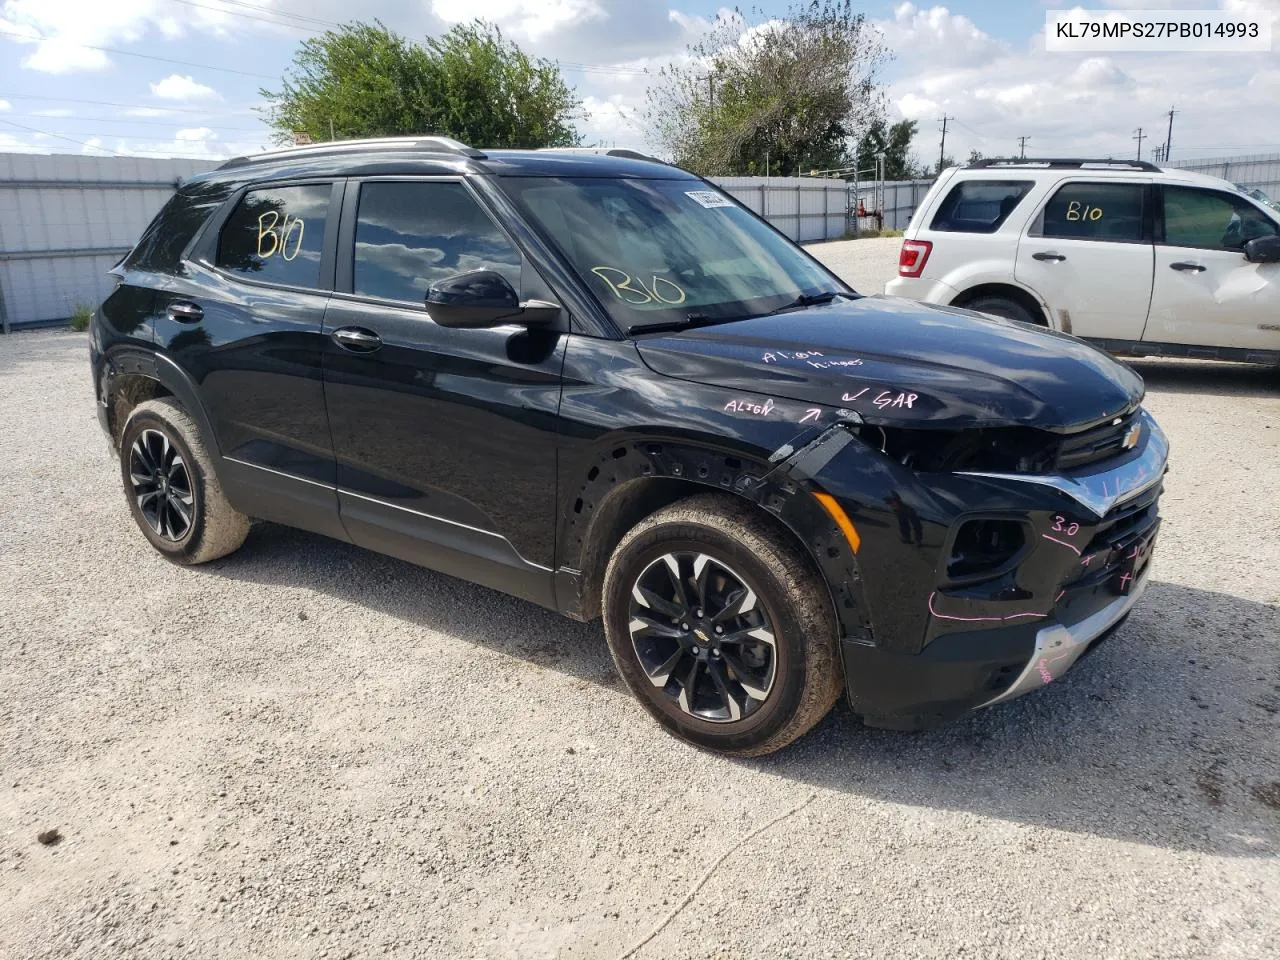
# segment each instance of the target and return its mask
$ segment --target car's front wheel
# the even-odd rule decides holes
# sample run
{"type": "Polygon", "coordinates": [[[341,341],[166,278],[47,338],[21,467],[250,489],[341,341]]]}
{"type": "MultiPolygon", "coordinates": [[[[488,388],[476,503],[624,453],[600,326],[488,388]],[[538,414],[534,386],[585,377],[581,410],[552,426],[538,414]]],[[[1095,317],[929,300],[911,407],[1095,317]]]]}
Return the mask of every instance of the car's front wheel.
{"type": "Polygon", "coordinates": [[[177,402],[167,397],[142,402],[132,410],[121,435],[120,458],[123,484],[130,510],[140,529],[155,548],[171,560],[184,565],[199,564],[225,556],[240,547],[249,531],[250,519],[233,508],[223,495],[210,457],[194,421],[177,402]]]}
{"type": "Polygon", "coordinates": [[[646,518],[624,537],[611,558],[605,574],[603,608],[606,633],[614,662],[631,691],[660,723],[682,738],[715,751],[742,756],[762,755],[780,749],[804,734],[828,712],[842,689],[836,626],[828,595],[808,558],[777,523],[749,504],[709,494],[679,502],[646,518]]]}

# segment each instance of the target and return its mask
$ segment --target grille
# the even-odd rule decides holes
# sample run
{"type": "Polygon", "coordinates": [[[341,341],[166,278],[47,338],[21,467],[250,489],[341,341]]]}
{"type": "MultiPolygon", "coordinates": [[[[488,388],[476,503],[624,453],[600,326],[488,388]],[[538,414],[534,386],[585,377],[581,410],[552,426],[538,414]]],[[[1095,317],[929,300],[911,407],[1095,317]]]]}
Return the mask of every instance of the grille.
{"type": "Polygon", "coordinates": [[[1059,442],[1055,464],[1057,470],[1073,470],[1107,460],[1124,452],[1123,442],[1126,435],[1139,418],[1137,410],[1098,426],[1064,438],[1059,442]]]}

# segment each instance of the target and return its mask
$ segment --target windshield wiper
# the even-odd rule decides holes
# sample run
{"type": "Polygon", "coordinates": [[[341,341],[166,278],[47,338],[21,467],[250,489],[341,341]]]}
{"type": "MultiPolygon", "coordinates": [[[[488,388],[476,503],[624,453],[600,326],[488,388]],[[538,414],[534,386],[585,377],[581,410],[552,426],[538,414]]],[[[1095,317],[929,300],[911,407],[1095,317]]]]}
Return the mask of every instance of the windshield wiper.
{"type": "Polygon", "coordinates": [[[740,319],[740,317],[731,317],[713,318],[701,313],[689,313],[683,319],[651,324],[634,324],[628,327],[628,335],[631,336],[642,333],[671,332],[718,324],[740,319]]]}
{"type": "Polygon", "coordinates": [[[789,310],[803,308],[828,303],[839,297],[852,297],[852,295],[837,291],[829,291],[813,295],[802,294],[791,302],[768,312],[765,316],[774,315],[789,310]]]}

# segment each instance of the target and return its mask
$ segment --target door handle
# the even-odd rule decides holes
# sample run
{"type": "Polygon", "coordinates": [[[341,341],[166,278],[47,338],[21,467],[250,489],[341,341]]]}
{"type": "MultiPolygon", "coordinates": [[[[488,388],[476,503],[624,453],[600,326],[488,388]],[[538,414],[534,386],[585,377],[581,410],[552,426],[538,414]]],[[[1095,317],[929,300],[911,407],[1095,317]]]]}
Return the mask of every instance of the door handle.
{"type": "Polygon", "coordinates": [[[335,330],[330,335],[339,345],[354,352],[371,352],[380,348],[382,341],[378,335],[364,328],[352,327],[348,327],[335,330]]]}
{"type": "Polygon", "coordinates": [[[175,301],[168,304],[166,308],[166,314],[169,319],[181,323],[195,323],[201,321],[204,315],[203,309],[198,304],[182,301],[175,301]]]}
{"type": "Polygon", "coordinates": [[[1032,255],[1032,258],[1038,261],[1046,261],[1061,262],[1066,260],[1066,256],[1053,252],[1037,252],[1032,255]]]}
{"type": "Polygon", "coordinates": [[[1182,271],[1188,271],[1198,273],[1206,271],[1207,268],[1203,265],[1191,262],[1176,262],[1170,264],[1171,269],[1182,271]]]}

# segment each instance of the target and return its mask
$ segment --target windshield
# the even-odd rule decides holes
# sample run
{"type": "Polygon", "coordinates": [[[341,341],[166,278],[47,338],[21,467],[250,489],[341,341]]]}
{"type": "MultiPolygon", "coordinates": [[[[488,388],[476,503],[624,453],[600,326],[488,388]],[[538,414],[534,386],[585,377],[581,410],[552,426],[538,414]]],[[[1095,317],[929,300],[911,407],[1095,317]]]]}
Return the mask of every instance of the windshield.
{"type": "Polygon", "coordinates": [[[709,322],[753,316],[790,306],[800,298],[831,292],[853,296],[851,291],[795,246],[731,200],[697,180],[594,178],[509,177],[501,179],[502,187],[555,244],[623,330],[643,332],[645,327],[690,321],[709,322]]]}
{"type": "Polygon", "coordinates": [[[1255,188],[1251,188],[1242,184],[1237,184],[1237,188],[1247,196],[1257,201],[1274,210],[1280,211],[1280,204],[1270,198],[1263,190],[1255,188]]]}

